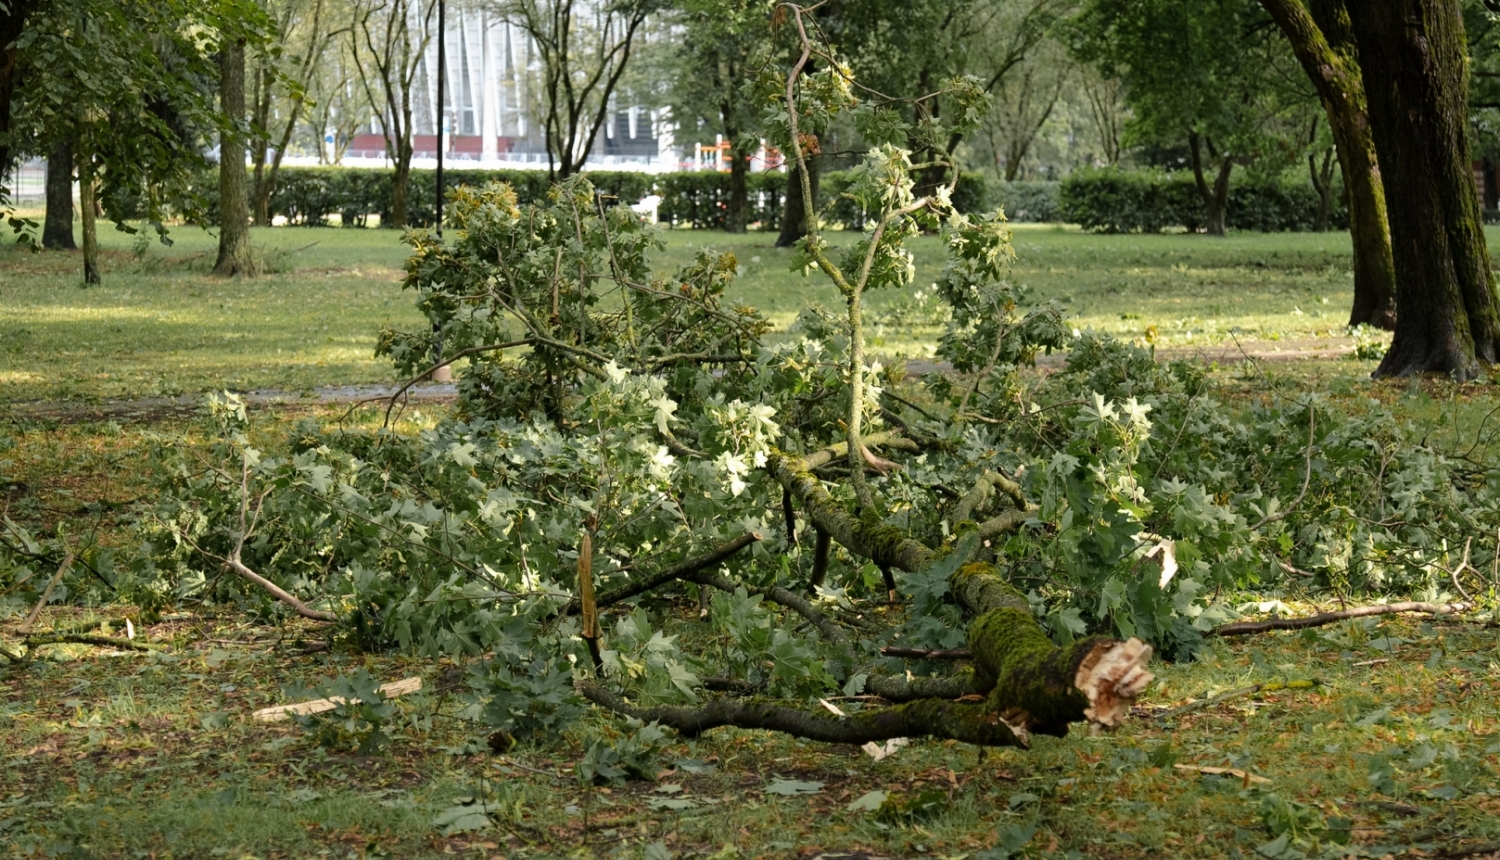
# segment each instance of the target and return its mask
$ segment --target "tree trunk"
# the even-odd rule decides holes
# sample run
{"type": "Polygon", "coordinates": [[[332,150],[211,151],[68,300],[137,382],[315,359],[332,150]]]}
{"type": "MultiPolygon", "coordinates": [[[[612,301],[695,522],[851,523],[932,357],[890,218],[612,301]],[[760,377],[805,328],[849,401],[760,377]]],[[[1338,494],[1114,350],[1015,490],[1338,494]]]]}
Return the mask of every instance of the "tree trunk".
{"type": "Polygon", "coordinates": [[[56,250],[77,250],[73,232],[73,156],[71,142],[63,135],[53,142],[47,161],[46,186],[46,208],[41,244],[46,248],[56,250]]]}
{"type": "Polygon", "coordinates": [[[1468,49],[1459,0],[1385,0],[1379,3],[1351,3],[1349,13],[1363,68],[1372,134],[1379,159],[1386,196],[1398,203],[1389,210],[1399,312],[1393,344],[1374,374],[1381,377],[1433,372],[1471,379],[1479,372],[1478,363],[1494,363],[1500,341],[1500,322],[1479,204],[1474,187],[1468,132],[1468,49]]]}
{"type": "MultiPolygon", "coordinates": [[[[787,191],[785,195],[785,208],[779,235],[775,247],[790,247],[807,235],[807,227],[808,219],[817,217],[816,208],[812,213],[806,210],[805,201],[801,192],[801,176],[794,162],[788,174],[787,191]]],[[[817,156],[809,156],[806,160],[815,206],[819,196],[820,160],[817,156]]]]}
{"type": "Polygon", "coordinates": [[[1366,323],[1384,329],[1394,328],[1396,320],[1395,273],[1384,192],[1366,105],[1366,96],[1344,0],[1310,0],[1311,13],[1297,0],[1260,0],[1286,37],[1321,99],[1339,155],[1339,163],[1349,198],[1351,239],[1353,244],[1354,297],[1349,325],[1366,323]]]}
{"type": "Polygon", "coordinates": [[[265,183],[265,175],[269,146],[269,142],[265,135],[270,116],[271,89],[272,85],[270,69],[265,57],[261,55],[256,64],[254,96],[254,121],[253,128],[255,135],[250,151],[252,167],[251,198],[253,223],[261,227],[269,226],[269,188],[265,183]]]}
{"type": "Polygon", "coordinates": [[[246,145],[243,124],[245,116],[245,44],[241,41],[225,45],[220,54],[220,97],[226,125],[220,135],[219,200],[220,210],[218,255],[213,274],[224,276],[246,275],[251,276],[255,273],[250,238],[245,157],[246,145]]]}
{"type": "Polygon", "coordinates": [[[1310,174],[1310,180],[1318,196],[1318,208],[1313,228],[1315,232],[1327,232],[1329,225],[1334,185],[1332,181],[1332,167],[1336,156],[1334,150],[1329,150],[1324,153],[1322,166],[1318,165],[1316,155],[1308,153],[1308,163],[1310,174]]]}
{"type": "Polygon", "coordinates": [[[410,142],[403,142],[395,160],[395,168],[392,175],[391,218],[389,224],[382,222],[381,226],[396,229],[406,229],[409,218],[409,182],[412,148],[410,142]]]}
{"type": "Polygon", "coordinates": [[[732,141],[730,147],[731,163],[729,197],[727,203],[725,230],[730,233],[745,233],[748,225],[748,186],[749,158],[748,153],[741,152],[732,141]]]}
{"type": "Polygon", "coordinates": [[[83,280],[85,285],[99,285],[101,281],[98,253],[96,214],[97,199],[96,190],[96,178],[90,153],[81,153],[78,162],[81,225],[84,266],[83,280]]]}
{"type": "MultiPolygon", "coordinates": [[[[1191,160],[1196,185],[1205,208],[1205,218],[1206,232],[1211,236],[1226,236],[1226,217],[1229,182],[1234,160],[1227,153],[1221,158],[1213,185],[1209,185],[1206,178],[1201,151],[1205,142],[1195,131],[1189,135],[1191,160]]],[[[1213,147],[1209,144],[1210,155],[1214,154],[1213,147]]]]}

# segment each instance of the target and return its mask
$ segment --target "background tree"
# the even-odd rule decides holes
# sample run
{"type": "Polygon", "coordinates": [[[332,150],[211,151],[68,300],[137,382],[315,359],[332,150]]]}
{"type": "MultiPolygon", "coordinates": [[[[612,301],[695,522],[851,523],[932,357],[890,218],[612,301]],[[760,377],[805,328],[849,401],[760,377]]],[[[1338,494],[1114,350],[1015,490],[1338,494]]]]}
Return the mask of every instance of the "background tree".
{"type": "Polygon", "coordinates": [[[608,3],[586,3],[579,0],[504,0],[495,6],[499,13],[529,36],[537,56],[536,82],[530,89],[535,100],[532,106],[543,129],[549,160],[549,177],[561,180],[581,171],[592,150],[600,129],[613,112],[613,97],[649,15],[660,7],[656,0],[620,0],[608,3]]]}
{"type": "Polygon", "coordinates": [[[1230,180],[1235,165],[1251,163],[1262,143],[1262,125],[1270,110],[1265,103],[1267,67],[1276,61],[1281,44],[1268,38],[1264,12],[1251,0],[1183,4],[1172,0],[1089,0],[1071,24],[1074,54],[1084,61],[1095,63],[1103,74],[1121,79],[1133,116],[1127,128],[1134,142],[1164,146],[1187,146],[1187,157],[1204,207],[1206,230],[1213,235],[1224,235],[1230,180]]]}
{"type": "Polygon", "coordinates": [[[219,230],[218,253],[213,272],[220,276],[255,275],[255,269],[249,227],[246,170],[245,90],[246,44],[244,38],[231,34],[222,43],[219,54],[220,72],[220,108],[225,120],[220,132],[219,175],[219,230]]]}
{"type": "Polygon", "coordinates": [[[754,64],[769,48],[774,0],[683,0],[668,24],[676,28],[670,54],[663,59],[661,72],[668,82],[667,101],[678,128],[676,138],[679,145],[721,139],[730,146],[730,185],[724,229],[732,233],[744,232],[747,226],[749,161],[756,150],[755,133],[758,128],[758,111],[744,96],[744,84],[752,76],[754,64]]]}
{"type": "Polygon", "coordinates": [[[253,168],[252,213],[256,225],[269,226],[269,207],[282,161],[311,99],[309,89],[333,46],[348,32],[348,27],[335,25],[338,0],[278,0],[270,9],[275,22],[276,41],[255,54],[250,100],[253,107],[251,161],[253,168]]]}
{"type": "Polygon", "coordinates": [[[71,141],[62,135],[54,139],[48,154],[45,195],[45,214],[41,241],[44,248],[59,250],[77,250],[73,230],[74,215],[73,198],[73,155],[71,141]]]}
{"type": "Polygon", "coordinates": [[[1468,47],[1459,0],[1394,0],[1377,4],[1349,4],[1348,13],[1360,59],[1372,133],[1387,198],[1400,202],[1389,210],[1398,313],[1393,344],[1376,371],[1376,376],[1399,376],[1424,372],[1448,373],[1465,379],[1478,373],[1478,363],[1494,364],[1500,344],[1500,321],[1479,203],[1475,192],[1468,135],[1468,47]]]}
{"type": "Polygon", "coordinates": [[[170,212],[191,218],[202,209],[192,185],[205,160],[201,152],[206,134],[218,121],[213,102],[214,61],[200,35],[236,25],[249,37],[263,29],[254,7],[229,3],[208,7],[177,0],[123,3],[83,0],[37,4],[14,42],[16,74],[25,76],[26,86],[14,92],[7,117],[11,126],[10,145],[20,150],[45,152],[57,139],[70,142],[79,178],[85,282],[99,282],[95,213],[102,212],[123,226],[126,218],[143,218],[159,225],[170,212]]]}
{"type": "Polygon", "coordinates": [[[1310,0],[1310,9],[1299,0],[1260,0],[1287,39],[1320,98],[1339,154],[1338,160],[1348,197],[1353,248],[1354,294],[1349,325],[1365,323],[1390,330],[1396,324],[1395,275],[1384,190],[1369,121],[1361,69],[1343,0],[1310,0]]]}
{"type": "Polygon", "coordinates": [[[413,153],[413,118],[412,97],[422,56],[432,36],[435,0],[355,0],[355,23],[350,40],[354,63],[363,92],[379,121],[388,157],[393,164],[390,224],[381,225],[399,229],[408,226],[409,178],[413,153]]]}

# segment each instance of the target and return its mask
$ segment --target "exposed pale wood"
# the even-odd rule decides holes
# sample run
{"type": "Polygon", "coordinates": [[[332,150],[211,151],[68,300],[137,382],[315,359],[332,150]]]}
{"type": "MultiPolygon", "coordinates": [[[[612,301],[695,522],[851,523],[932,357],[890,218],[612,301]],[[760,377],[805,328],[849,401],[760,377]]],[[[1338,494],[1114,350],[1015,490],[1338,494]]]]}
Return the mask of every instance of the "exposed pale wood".
{"type": "MultiPolygon", "coordinates": [[[[313,700],[285,705],[269,707],[255,711],[252,715],[253,721],[268,722],[283,720],[295,715],[308,715],[332,710],[346,701],[338,696],[329,698],[313,700]]],[[[399,680],[387,683],[378,688],[385,697],[392,698],[421,690],[424,684],[418,675],[399,680]]]]}

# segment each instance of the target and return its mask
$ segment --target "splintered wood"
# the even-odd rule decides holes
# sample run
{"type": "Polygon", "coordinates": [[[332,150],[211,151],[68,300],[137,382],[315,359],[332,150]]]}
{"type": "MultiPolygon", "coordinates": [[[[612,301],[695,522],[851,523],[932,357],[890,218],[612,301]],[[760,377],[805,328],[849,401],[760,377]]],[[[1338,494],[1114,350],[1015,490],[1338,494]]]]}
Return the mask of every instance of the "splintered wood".
{"type": "MultiPolygon", "coordinates": [[[[255,711],[252,715],[252,720],[264,722],[284,720],[294,715],[308,715],[332,710],[346,701],[341,698],[333,697],[265,708],[255,711]]],[[[415,676],[384,684],[377,689],[387,698],[392,698],[421,690],[423,685],[421,678],[415,676]]]]}

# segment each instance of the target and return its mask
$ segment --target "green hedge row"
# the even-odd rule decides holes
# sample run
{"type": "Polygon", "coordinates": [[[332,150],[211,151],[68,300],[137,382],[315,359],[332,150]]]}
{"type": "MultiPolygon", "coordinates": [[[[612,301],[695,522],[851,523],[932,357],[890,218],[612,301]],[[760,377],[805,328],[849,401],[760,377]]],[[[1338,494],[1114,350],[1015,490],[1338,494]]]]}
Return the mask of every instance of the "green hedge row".
{"type": "MultiPolygon", "coordinates": [[[[383,223],[389,223],[392,203],[390,170],[332,167],[286,167],[281,169],[271,201],[271,216],[284,216],[291,225],[323,225],[336,213],[345,226],[365,226],[370,215],[378,213],[383,223]]],[[[549,186],[547,173],[533,170],[445,169],[444,188],[479,185],[492,181],[508,183],[514,188],[521,203],[543,199],[549,186]]],[[[643,173],[619,171],[592,171],[587,176],[603,194],[631,204],[650,193],[655,176],[643,173]]],[[[429,226],[436,221],[434,170],[413,170],[410,175],[408,221],[412,226],[429,226]]]]}
{"type": "Polygon", "coordinates": [[[1052,223],[1061,221],[1060,198],[1060,181],[1021,181],[1000,182],[991,187],[987,202],[989,208],[1001,207],[1011,222],[1037,223],[1052,223]]]}
{"type": "MultiPolygon", "coordinates": [[[[730,174],[717,171],[684,171],[655,175],[655,193],[661,196],[658,212],[659,221],[676,225],[688,225],[695,229],[723,229],[726,223],[730,193],[730,174]]],[[[749,208],[747,223],[759,222],[764,230],[779,230],[787,179],[786,172],[752,172],[746,176],[749,208]]]]}
{"type": "MultiPolygon", "coordinates": [[[[1204,207],[1191,173],[1110,168],[1076,170],[1060,183],[1057,218],[1097,232],[1157,232],[1174,226],[1194,231],[1204,228],[1204,207]]],[[[1290,183],[1244,182],[1231,184],[1226,213],[1226,226],[1231,229],[1266,232],[1315,230],[1319,200],[1310,184],[1290,183]]],[[[1330,215],[1330,228],[1348,228],[1348,210],[1341,197],[1335,199],[1330,215]]]]}

